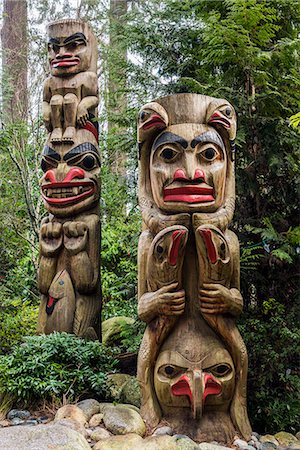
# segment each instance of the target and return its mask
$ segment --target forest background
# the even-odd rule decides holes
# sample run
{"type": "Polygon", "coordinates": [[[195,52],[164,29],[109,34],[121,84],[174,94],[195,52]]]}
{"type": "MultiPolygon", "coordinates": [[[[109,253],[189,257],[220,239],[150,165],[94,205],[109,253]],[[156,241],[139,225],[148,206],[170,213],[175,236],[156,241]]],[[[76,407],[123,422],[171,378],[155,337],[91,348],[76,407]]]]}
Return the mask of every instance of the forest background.
{"type": "Polygon", "coordinates": [[[137,157],[135,124],[138,110],[144,103],[162,95],[181,92],[193,92],[227,99],[235,106],[238,117],[237,152],[236,160],[237,200],[235,215],[231,227],[238,235],[241,245],[241,284],[245,307],[239,325],[249,352],[249,412],[254,429],[260,432],[281,430],[296,431],[300,389],[298,360],[299,350],[299,299],[297,271],[299,267],[300,239],[298,202],[299,198],[299,38],[300,2],[291,0],[224,0],[220,1],[172,0],[135,0],[83,0],[72,7],[72,2],[47,0],[4,0],[2,25],[2,112],[0,136],[1,181],[0,188],[0,353],[7,356],[24,336],[35,334],[39,301],[36,281],[39,223],[45,213],[39,193],[39,160],[45,137],[41,116],[41,90],[47,71],[45,24],[59,18],[82,18],[90,22],[98,38],[100,102],[99,115],[102,162],[102,266],[103,320],[118,315],[135,318],[135,325],[123,333],[119,351],[133,352],[137,350],[144,327],[137,317],[136,307],[137,265],[136,258],[141,222],[137,199],[137,157]]]}

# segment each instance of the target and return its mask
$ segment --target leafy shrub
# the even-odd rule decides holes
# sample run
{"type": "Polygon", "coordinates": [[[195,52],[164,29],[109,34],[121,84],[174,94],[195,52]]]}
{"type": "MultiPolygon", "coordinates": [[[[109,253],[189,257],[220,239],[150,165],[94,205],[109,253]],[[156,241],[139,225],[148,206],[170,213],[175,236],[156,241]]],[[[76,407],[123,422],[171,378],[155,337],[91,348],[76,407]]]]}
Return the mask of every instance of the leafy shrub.
{"type": "Polygon", "coordinates": [[[112,371],[116,363],[111,350],[106,348],[97,342],[87,341],[69,334],[56,332],[48,335],[25,337],[23,344],[16,346],[10,355],[0,356],[0,395],[13,397],[14,401],[25,405],[34,402],[38,402],[42,400],[53,400],[64,396],[71,400],[87,394],[102,399],[106,399],[106,384],[107,374],[112,371]]]}

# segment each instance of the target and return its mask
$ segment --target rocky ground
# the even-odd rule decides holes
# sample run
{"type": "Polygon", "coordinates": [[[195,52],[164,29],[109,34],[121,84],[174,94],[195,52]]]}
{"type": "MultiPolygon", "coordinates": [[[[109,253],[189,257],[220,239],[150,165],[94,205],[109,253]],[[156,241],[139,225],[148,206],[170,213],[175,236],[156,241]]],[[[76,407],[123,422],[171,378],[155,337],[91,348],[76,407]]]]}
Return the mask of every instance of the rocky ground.
{"type": "Polygon", "coordinates": [[[127,404],[100,403],[93,399],[86,399],[74,405],[67,405],[60,408],[53,417],[44,416],[34,417],[26,410],[10,410],[5,420],[0,421],[0,450],[91,450],[155,450],[225,450],[231,448],[243,450],[293,450],[300,449],[300,432],[296,436],[282,431],[274,435],[261,436],[254,432],[249,443],[237,438],[230,447],[224,447],[216,442],[197,444],[187,436],[174,434],[171,428],[167,426],[157,428],[151,436],[146,437],[146,427],[139,413],[139,408],[133,405],[127,404]]]}

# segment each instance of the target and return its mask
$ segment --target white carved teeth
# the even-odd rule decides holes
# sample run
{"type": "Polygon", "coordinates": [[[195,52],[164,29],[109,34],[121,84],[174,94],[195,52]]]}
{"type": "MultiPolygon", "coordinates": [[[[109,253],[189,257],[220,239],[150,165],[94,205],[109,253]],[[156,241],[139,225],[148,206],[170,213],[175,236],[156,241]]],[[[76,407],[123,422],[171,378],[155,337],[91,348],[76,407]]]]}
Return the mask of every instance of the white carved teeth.
{"type": "Polygon", "coordinates": [[[76,196],[83,193],[83,192],[87,192],[91,188],[88,186],[75,186],[73,187],[52,188],[49,188],[43,190],[45,196],[49,198],[66,198],[74,196],[76,196]]]}

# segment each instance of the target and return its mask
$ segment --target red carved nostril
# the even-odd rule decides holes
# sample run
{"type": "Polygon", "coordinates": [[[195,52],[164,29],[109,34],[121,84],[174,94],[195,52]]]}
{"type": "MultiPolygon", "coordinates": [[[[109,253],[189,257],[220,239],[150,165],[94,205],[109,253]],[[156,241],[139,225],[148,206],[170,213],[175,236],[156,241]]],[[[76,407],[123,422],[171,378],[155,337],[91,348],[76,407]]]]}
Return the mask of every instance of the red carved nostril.
{"type": "Polygon", "coordinates": [[[189,379],[186,375],[183,375],[176,383],[172,385],[171,390],[172,394],[176,396],[180,396],[185,395],[189,397],[190,402],[192,402],[193,397],[190,386],[189,379]]]}
{"type": "Polygon", "coordinates": [[[50,181],[48,182],[55,183],[56,181],[56,179],[54,170],[48,170],[45,174],[45,181],[50,181]]]}
{"type": "Polygon", "coordinates": [[[64,179],[63,182],[69,182],[73,180],[74,178],[78,178],[80,179],[85,178],[85,173],[83,169],[77,167],[70,169],[70,170],[64,179]]]}
{"type": "Polygon", "coordinates": [[[173,177],[174,182],[176,180],[188,180],[188,178],[185,173],[182,169],[177,169],[174,174],[173,177]]]}
{"type": "Polygon", "coordinates": [[[205,181],[205,175],[204,171],[200,169],[196,169],[195,173],[194,174],[194,178],[192,179],[196,180],[201,179],[203,181],[205,181]]]}
{"type": "Polygon", "coordinates": [[[204,380],[205,382],[205,387],[203,395],[203,402],[204,402],[207,396],[210,395],[217,395],[221,393],[222,392],[222,388],[221,385],[211,374],[207,373],[206,372],[204,380]]]}
{"type": "Polygon", "coordinates": [[[172,266],[176,265],[179,253],[180,246],[182,239],[186,233],[186,231],[182,230],[175,230],[172,234],[172,244],[169,256],[169,262],[172,266]]]}

